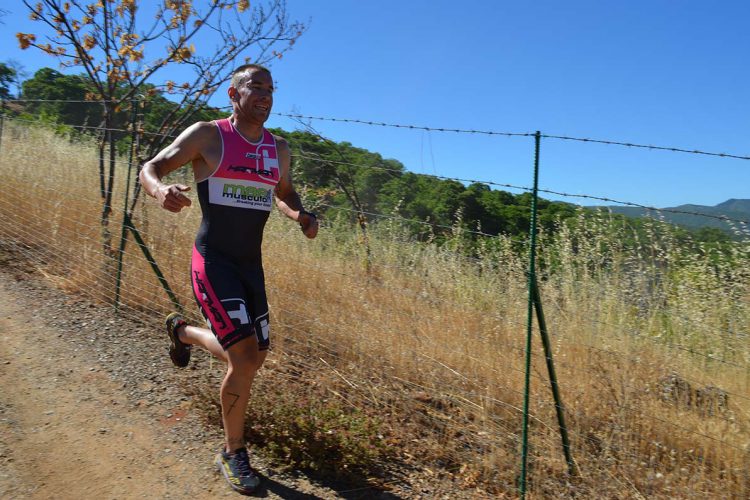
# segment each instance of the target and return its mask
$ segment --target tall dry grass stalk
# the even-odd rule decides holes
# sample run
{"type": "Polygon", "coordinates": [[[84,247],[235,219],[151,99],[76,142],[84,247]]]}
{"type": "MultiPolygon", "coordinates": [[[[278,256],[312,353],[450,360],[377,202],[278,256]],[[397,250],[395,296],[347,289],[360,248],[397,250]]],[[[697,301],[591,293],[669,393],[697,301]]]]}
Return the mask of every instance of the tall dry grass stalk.
{"type": "MultiPolygon", "coordinates": [[[[531,396],[530,495],[541,498],[575,493],[603,498],[750,497],[750,345],[750,244],[746,241],[718,249],[678,240],[671,228],[655,219],[647,222],[645,233],[634,232],[604,213],[581,211],[577,220],[541,237],[540,289],[550,332],[573,452],[582,477],[567,478],[540,342],[535,331],[531,396]]],[[[274,214],[265,233],[264,256],[274,338],[266,377],[284,380],[284,399],[302,402],[319,393],[372,417],[394,457],[487,492],[514,492],[520,461],[520,437],[527,296],[525,255],[509,237],[489,238],[474,245],[472,259],[460,250],[470,244],[458,229],[447,244],[417,243],[396,218],[370,225],[372,268],[366,272],[364,251],[355,229],[344,217],[326,220],[316,241],[306,241],[296,225],[274,214]]],[[[113,301],[113,261],[102,254],[96,163],[93,144],[6,121],[0,159],[6,185],[0,207],[1,243],[28,259],[69,292],[106,302],[113,301]]],[[[191,245],[200,219],[197,205],[181,214],[166,213],[149,200],[140,202],[134,220],[171,286],[197,322],[188,276],[191,245]]],[[[137,316],[159,316],[173,307],[132,239],[124,254],[123,309],[137,316]]],[[[114,224],[120,224],[123,184],[117,186],[114,224]]],[[[127,165],[122,161],[117,176],[122,182],[127,165]]]]}

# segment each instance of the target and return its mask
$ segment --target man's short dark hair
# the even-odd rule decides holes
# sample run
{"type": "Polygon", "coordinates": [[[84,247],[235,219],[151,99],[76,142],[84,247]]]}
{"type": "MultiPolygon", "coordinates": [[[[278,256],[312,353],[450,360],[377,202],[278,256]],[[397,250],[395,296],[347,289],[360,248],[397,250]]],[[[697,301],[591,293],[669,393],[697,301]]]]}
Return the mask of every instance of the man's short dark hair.
{"type": "Polygon", "coordinates": [[[246,64],[236,68],[232,73],[231,78],[231,86],[237,88],[244,83],[244,77],[245,73],[249,70],[261,70],[266,72],[271,76],[271,71],[267,68],[261,65],[257,64],[246,64]]]}

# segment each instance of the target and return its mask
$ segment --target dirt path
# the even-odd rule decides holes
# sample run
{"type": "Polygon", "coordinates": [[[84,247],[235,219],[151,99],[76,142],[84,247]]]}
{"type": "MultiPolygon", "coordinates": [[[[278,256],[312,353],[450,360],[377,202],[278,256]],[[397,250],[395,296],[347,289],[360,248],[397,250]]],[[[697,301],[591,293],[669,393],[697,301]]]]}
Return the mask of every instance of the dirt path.
{"type": "MultiPolygon", "coordinates": [[[[97,306],[59,292],[36,273],[10,264],[7,257],[0,259],[0,498],[112,499],[117,498],[211,498],[238,497],[214,471],[211,460],[221,439],[218,429],[208,429],[191,410],[191,400],[174,384],[187,383],[197,374],[187,370],[177,374],[166,359],[163,339],[156,339],[153,325],[138,325],[114,316],[107,306],[97,306]]],[[[268,498],[397,498],[374,491],[340,492],[310,482],[303,476],[276,473],[261,464],[256,464],[265,477],[264,487],[257,495],[268,498]]]]}
{"type": "Polygon", "coordinates": [[[50,499],[62,495],[70,498],[165,497],[211,493],[211,488],[193,474],[193,468],[157,444],[162,440],[156,427],[131,410],[117,387],[97,364],[84,360],[41,325],[28,324],[22,320],[28,313],[0,283],[0,361],[3,365],[0,382],[3,388],[0,401],[3,417],[1,452],[4,463],[3,479],[5,495],[50,499]]]}
{"type": "Polygon", "coordinates": [[[29,309],[29,294],[19,295],[19,283],[9,287],[6,278],[0,284],[0,451],[2,469],[0,476],[0,498],[214,498],[225,493],[223,486],[206,468],[187,461],[164,438],[164,432],[171,423],[169,419],[153,422],[128,401],[120,385],[111,379],[102,365],[64,339],[64,334],[51,329],[29,309]]]}

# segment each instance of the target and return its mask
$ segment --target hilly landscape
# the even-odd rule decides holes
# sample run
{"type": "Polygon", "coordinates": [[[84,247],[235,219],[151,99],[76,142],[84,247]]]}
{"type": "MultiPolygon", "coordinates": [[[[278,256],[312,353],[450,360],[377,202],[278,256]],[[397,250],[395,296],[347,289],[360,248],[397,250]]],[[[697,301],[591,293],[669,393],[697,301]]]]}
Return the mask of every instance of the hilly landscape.
{"type": "MultiPolygon", "coordinates": [[[[692,229],[709,228],[718,228],[736,237],[741,225],[740,221],[750,225],[750,199],[737,199],[733,198],[713,206],[690,204],[685,204],[673,207],[666,207],[659,210],[658,216],[663,217],[666,222],[692,229]],[[721,220],[716,217],[722,217],[730,220],[721,220]]],[[[636,218],[650,215],[655,216],[654,211],[644,208],[636,207],[608,206],[607,208],[614,213],[636,218]]]]}

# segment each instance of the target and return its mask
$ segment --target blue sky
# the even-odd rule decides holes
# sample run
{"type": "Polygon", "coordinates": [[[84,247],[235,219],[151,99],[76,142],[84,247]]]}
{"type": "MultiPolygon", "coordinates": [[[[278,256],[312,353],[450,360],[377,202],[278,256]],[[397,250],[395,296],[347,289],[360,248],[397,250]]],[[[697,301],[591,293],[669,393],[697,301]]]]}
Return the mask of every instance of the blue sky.
{"type": "MultiPolygon", "coordinates": [[[[683,148],[750,156],[750,2],[742,0],[714,2],[684,1],[539,1],[535,2],[416,0],[366,2],[351,0],[287,0],[290,16],[311,24],[294,49],[272,67],[277,85],[275,112],[436,127],[517,132],[533,132],[683,148]]],[[[565,193],[590,195],[661,207],[690,203],[713,205],[730,198],[750,198],[750,161],[546,139],[542,141],[540,187],[565,193]]],[[[523,186],[532,185],[533,139],[418,131],[313,120],[312,125],[327,138],[344,140],[401,161],[409,171],[523,186]]],[[[1,60],[16,59],[31,73],[44,66],[58,67],[51,57],[17,49],[15,31],[39,31],[40,25],[31,23],[20,0],[3,4],[10,11],[0,32],[1,60]]],[[[299,124],[274,114],[267,124],[293,130],[299,124]]],[[[597,203],[583,199],[546,196],[584,204],[597,203]]]]}

